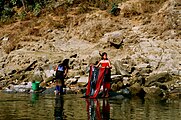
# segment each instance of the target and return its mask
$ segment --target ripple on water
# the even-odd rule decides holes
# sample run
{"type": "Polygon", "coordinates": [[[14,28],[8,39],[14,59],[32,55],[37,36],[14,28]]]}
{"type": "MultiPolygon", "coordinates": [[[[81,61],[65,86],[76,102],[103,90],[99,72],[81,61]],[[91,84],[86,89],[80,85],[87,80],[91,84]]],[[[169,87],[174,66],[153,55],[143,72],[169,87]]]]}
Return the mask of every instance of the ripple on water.
{"type": "Polygon", "coordinates": [[[80,99],[81,95],[65,95],[61,97],[56,97],[53,95],[29,94],[4,94],[0,93],[0,120],[27,119],[39,120],[66,119],[70,120],[75,119],[83,119],[81,120],[89,119],[104,120],[108,119],[127,120],[131,119],[142,120],[153,120],[157,119],[162,120],[169,120],[171,119],[176,120],[180,120],[181,116],[181,101],[178,100],[174,102],[169,102],[169,103],[161,101],[154,100],[128,99],[111,100],[107,99],[87,99],[81,98],[80,99]]]}

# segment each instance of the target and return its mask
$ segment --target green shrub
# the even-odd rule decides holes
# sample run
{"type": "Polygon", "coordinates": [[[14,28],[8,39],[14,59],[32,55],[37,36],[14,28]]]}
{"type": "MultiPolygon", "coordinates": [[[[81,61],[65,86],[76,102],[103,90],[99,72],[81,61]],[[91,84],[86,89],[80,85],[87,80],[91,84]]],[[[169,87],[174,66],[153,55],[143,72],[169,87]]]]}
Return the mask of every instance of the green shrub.
{"type": "Polygon", "coordinates": [[[41,7],[39,3],[36,3],[34,9],[33,8],[33,13],[36,17],[37,16],[39,15],[41,11],[41,7]]]}

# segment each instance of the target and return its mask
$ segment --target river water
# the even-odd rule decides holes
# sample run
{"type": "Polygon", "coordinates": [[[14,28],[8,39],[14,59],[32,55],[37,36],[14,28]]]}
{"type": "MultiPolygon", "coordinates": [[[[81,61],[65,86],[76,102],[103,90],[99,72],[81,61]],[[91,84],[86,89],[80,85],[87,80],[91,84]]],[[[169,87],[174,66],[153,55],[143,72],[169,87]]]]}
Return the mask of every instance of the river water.
{"type": "Polygon", "coordinates": [[[138,120],[156,120],[154,119],[163,120],[180,120],[181,116],[181,100],[171,101],[149,100],[143,100],[138,98],[126,99],[89,99],[81,98],[82,95],[78,95],[72,94],[61,96],[48,95],[34,94],[10,94],[0,93],[0,120],[29,120],[60,120],[64,119],[71,120],[106,120],[110,119],[115,120],[131,120],[129,119],[138,120]]]}

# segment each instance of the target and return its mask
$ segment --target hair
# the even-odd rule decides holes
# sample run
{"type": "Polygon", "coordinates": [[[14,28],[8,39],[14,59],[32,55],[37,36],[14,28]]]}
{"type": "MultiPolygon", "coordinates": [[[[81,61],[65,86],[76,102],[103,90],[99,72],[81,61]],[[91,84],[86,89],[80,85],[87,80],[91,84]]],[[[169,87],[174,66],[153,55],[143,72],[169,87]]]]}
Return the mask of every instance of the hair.
{"type": "Polygon", "coordinates": [[[69,59],[64,59],[62,63],[63,66],[67,66],[68,68],[69,64],[69,59]]]}
{"type": "Polygon", "coordinates": [[[60,62],[59,60],[60,65],[59,63],[59,66],[63,66],[69,68],[69,59],[64,59],[63,62],[60,62]]]}
{"type": "MultiPolygon", "coordinates": [[[[106,55],[107,57],[107,53],[105,52],[104,51],[101,55],[102,58],[100,59],[103,59],[103,56],[106,55]]],[[[107,59],[108,61],[108,58],[107,59]]]]}

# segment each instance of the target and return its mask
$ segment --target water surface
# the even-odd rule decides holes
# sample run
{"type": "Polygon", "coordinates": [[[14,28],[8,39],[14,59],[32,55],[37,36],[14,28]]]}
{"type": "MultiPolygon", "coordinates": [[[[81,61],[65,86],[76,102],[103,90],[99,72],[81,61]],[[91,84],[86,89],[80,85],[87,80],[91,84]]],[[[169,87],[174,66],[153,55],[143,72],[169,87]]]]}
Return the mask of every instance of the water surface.
{"type": "Polygon", "coordinates": [[[163,120],[181,120],[181,110],[180,106],[181,104],[181,100],[172,101],[168,102],[169,101],[149,100],[142,100],[138,98],[128,99],[89,99],[81,98],[81,95],[73,95],[71,94],[57,97],[53,95],[29,94],[10,94],[0,93],[0,120],[16,120],[20,119],[33,120],[50,120],[59,119],[59,120],[63,119],[74,120],[76,119],[81,120],[106,120],[110,119],[123,120],[131,120],[129,119],[138,120],[156,120],[154,119],[163,120]]]}

